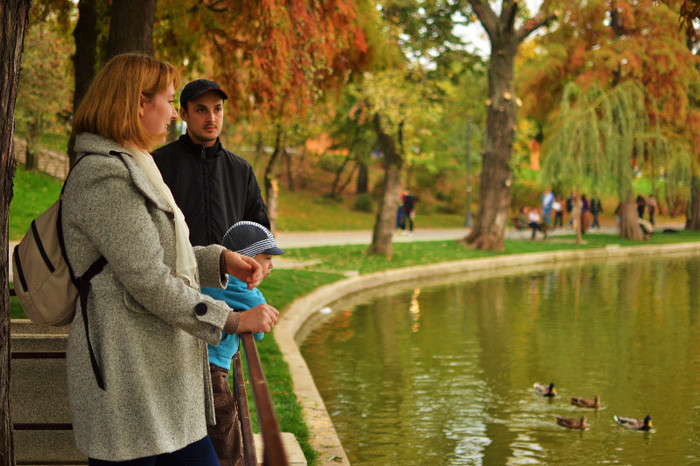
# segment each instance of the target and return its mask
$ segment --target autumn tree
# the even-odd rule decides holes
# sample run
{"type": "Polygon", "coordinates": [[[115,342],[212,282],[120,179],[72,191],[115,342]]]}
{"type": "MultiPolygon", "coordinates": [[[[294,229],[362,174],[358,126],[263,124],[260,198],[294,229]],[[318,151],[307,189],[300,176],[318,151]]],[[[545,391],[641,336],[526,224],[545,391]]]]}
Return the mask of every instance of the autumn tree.
{"type": "Polygon", "coordinates": [[[15,170],[15,161],[13,145],[14,111],[17,94],[24,34],[28,21],[31,2],[27,0],[7,0],[0,3],[0,153],[0,189],[2,204],[0,211],[0,273],[0,286],[2,290],[2,309],[0,322],[0,466],[14,466],[13,432],[10,399],[10,316],[8,264],[8,215],[10,202],[12,198],[12,181],[15,170]]]}
{"type": "MultiPolygon", "coordinates": [[[[228,91],[227,114],[231,121],[244,117],[261,122],[262,133],[271,134],[275,143],[285,144],[287,129],[300,122],[326,92],[343,84],[351,70],[361,66],[366,52],[363,32],[357,17],[355,3],[350,0],[334,0],[323,2],[309,2],[301,0],[266,0],[258,2],[211,2],[163,0],[159,5],[156,41],[165,58],[176,63],[186,63],[192,73],[218,81],[228,91]]],[[[268,163],[266,178],[273,186],[275,166],[284,150],[283,146],[272,158],[273,164],[268,163]]]]}
{"type": "MultiPolygon", "coordinates": [[[[525,113],[540,121],[543,127],[544,137],[561,116],[555,109],[565,87],[572,82],[584,90],[594,85],[604,91],[632,80],[643,87],[647,118],[651,128],[658,128],[665,142],[674,147],[671,156],[653,159],[650,152],[634,153],[632,163],[642,166],[647,161],[645,174],[651,179],[653,189],[657,185],[656,180],[662,172],[667,176],[687,172],[687,153],[700,153],[698,106],[693,103],[692,94],[698,83],[697,57],[688,49],[685,39],[677,26],[677,13],[663,2],[634,2],[618,1],[613,3],[561,2],[563,20],[554,29],[538,38],[537,43],[540,54],[521,69],[521,89],[525,113]]],[[[679,184],[666,181],[667,195],[673,191],[677,193],[679,184]]],[[[636,228],[636,223],[623,228],[628,231],[636,228]]]]}

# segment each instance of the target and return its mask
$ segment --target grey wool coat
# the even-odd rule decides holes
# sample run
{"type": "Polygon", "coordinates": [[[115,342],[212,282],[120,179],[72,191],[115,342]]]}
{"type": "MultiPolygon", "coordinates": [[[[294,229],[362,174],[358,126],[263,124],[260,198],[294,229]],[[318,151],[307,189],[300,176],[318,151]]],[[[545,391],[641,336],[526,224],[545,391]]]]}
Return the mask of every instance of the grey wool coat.
{"type": "MultiPolygon", "coordinates": [[[[68,384],[76,447],[91,458],[121,461],[173,451],[206,437],[206,422],[213,423],[210,376],[205,343],[217,344],[230,309],[225,303],[203,295],[174,276],[175,250],[173,213],[166,201],[151,184],[142,170],[129,155],[112,152],[129,152],[112,141],[93,134],[82,133],[76,139],[75,149],[79,157],[86,153],[94,153],[78,163],[67,181],[63,196],[63,223],[67,256],[77,275],[81,275],[101,254],[109,261],[105,269],[93,279],[87,307],[91,340],[105,383],[105,391],[98,387],[89,358],[83,321],[79,303],[70,331],[67,355],[68,384]]],[[[225,287],[220,271],[220,245],[195,249],[202,286],[225,287]]]]}

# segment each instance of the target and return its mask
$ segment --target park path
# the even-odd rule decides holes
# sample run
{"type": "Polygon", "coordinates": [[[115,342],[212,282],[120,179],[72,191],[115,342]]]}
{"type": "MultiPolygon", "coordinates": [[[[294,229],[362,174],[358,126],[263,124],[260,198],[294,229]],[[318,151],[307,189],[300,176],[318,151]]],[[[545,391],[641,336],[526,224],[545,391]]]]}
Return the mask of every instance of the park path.
{"type": "MultiPolygon", "coordinates": [[[[327,245],[360,244],[371,245],[372,231],[368,230],[359,230],[357,231],[308,232],[277,232],[275,236],[279,248],[295,248],[327,245]]],[[[416,228],[412,234],[405,234],[395,233],[393,239],[396,243],[422,241],[456,240],[463,239],[470,231],[469,227],[448,229],[428,228],[416,228]]],[[[506,231],[506,239],[530,239],[531,230],[521,231],[509,227],[506,231]]],[[[604,226],[590,234],[600,233],[617,234],[619,229],[615,226],[604,226]]],[[[574,230],[567,228],[560,228],[549,232],[550,236],[572,235],[574,230]]],[[[536,239],[541,241],[542,235],[538,232],[536,239]]]]}

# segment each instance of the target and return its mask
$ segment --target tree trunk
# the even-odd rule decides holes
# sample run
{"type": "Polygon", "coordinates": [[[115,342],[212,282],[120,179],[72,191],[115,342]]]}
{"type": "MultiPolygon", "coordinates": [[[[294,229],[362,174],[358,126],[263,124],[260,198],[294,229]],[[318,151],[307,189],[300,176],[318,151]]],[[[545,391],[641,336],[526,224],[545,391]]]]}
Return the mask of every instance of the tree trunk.
{"type": "Polygon", "coordinates": [[[356,183],[356,195],[364,194],[368,192],[369,186],[369,170],[367,164],[363,160],[358,157],[357,163],[358,165],[358,173],[356,183]]]}
{"type": "Polygon", "coordinates": [[[267,207],[267,211],[270,222],[270,230],[274,235],[276,231],[277,207],[278,186],[275,177],[275,166],[282,150],[282,129],[278,127],[274,150],[265,168],[264,177],[265,202],[267,207]]]}
{"type": "Polygon", "coordinates": [[[340,193],[339,186],[342,174],[344,171],[346,166],[350,160],[352,156],[351,154],[348,154],[343,161],[336,171],[334,179],[332,183],[330,193],[330,197],[333,198],[340,193]]]}
{"type": "Polygon", "coordinates": [[[357,170],[358,166],[356,163],[352,170],[348,175],[346,181],[339,186],[337,192],[337,196],[341,196],[347,186],[349,185],[353,178],[357,170]]]}
{"type": "MultiPolygon", "coordinates": [[[[377,136],[378,147],[384,156],[385,177],[382,192],[382,198],[376,218],[372,241],[368,253],[392,256],[392,241],[395,224],[396,212],[398,208],[401,185],[400,175],[403,161],[402,156],[397,149],[397,141],[383,130],[380,114],[374,114],[374,125],[377,136]]],[[[399,140],[401,135],[399,127],[399,140]]]]}
{"type": "Polygon", "coordinates": [[[620,217],[620,237],[624,239],[630,239],[636,241],[641,241],[643,238],[642,231],[639,224],[636,203],[633,195],[630,191],[625,200],[621,200],[620,217]]]}
{"type": "MultiPolygon", "coordinates": [[[[73,101],[73,114],[78,107],[96,73],[98,60],[97,51],[99,33],[98,18],[98,2],[94,0],[80,0],[78,4],[78,20],[73,32],[76,49],[75,55],[73,56],[75,87],[73,101]]],[[[76,155],[73,149],[74,145],[74,135],[71,135],[68,145],[68,151],[70,166],[74,164],[76,155]]]]}
{"type": "Polygon", "coordinates": [[[512,145],[516,128],[517,108],[513,88],[514,60],[517,49],[517,43],[514,38],[510,40],[502,38],[494,43],[489,69],[489,94],[486,125],[483,147],[482,164],[479,192],[479,206],[474,227],[464,240],[476,248],[484,250],[503,250],[505,243],[505,231],[507,224],[512,178],[512,171],[509,164],[512,153],[512,145]]]}
{"type": "Polygon", "coordinates": [[[291,156],[288,150],[285,149],[283,152],[283,156],[285,163],[287,178],[288,186],[288,190],[291,192],[295,191],[295,185],[292,170],[291,156]]]}
{"type": "Polygon", "coordinates": [[[153,28],[155,17],[157,0],[112,0],[110,27],[106,59],[124,53],[142,53],[148,55],[153,55],[153,28]]]}
{"type": "MultiPolygon", "coordinates": [[[[691,197],[687,211],[686,229],[696,231],[700,231],[700,177],[696,176],[693,176],[691,190],[691,197]]],[[[669,203],[669,212],[671,212],[671,207],[669,203]]]]}
{"type": "Polygon", "coordinates": [[[572,225],[574,230],[576,234],[576,241],[577,245],[582,244],[582,224],[581,207],[581,203],[580,190],[577,189],[574,193],[573,205],[572,212],[572,225]]]}
{"type": "Polygon", "coordinates": [[[0,182],[0,287],[2,291],[2,302],[0,312],[0,466],[15,465],[12,414],[10,399],[10,318],[8,263],[8,215],[10,202],[12,198],[12,182],[16,167],[13,142],[14,114],[21,63],[21,56],[25,31],[28,22],[31,0],[3,0],[0,4],[0,182]]]}
{"type": "Polygon", "coordinates": [[[76,48],[76,52],[73,57],[74,68],[75,86],[73,102],[73,110],[76,110],[85,94],[97,70],[97,47],[99,34],[97,6],[97,2],[93,0],[80,0],[78,4],[78,20],[74,29],[73,34],[76,48]]]}

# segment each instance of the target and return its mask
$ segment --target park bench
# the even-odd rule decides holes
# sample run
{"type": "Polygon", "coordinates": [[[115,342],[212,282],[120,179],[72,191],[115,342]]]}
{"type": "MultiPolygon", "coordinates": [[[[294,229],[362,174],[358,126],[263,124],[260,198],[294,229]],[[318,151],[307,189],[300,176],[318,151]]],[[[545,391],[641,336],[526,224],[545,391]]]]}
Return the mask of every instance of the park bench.
{"type": "MultiPolygon", "coordinates": [[[[511,219],[515,229],[520,232],[527,232],[532,236],[534,240],[534,235],[532,235],[534,228],[527,223],[523,223],[518,217],[514,217],[511,219]]],[[[539,223],[540,231],[544,235],[544,239],[548,239],[548,226],[544,223],[539,223]]]]}

